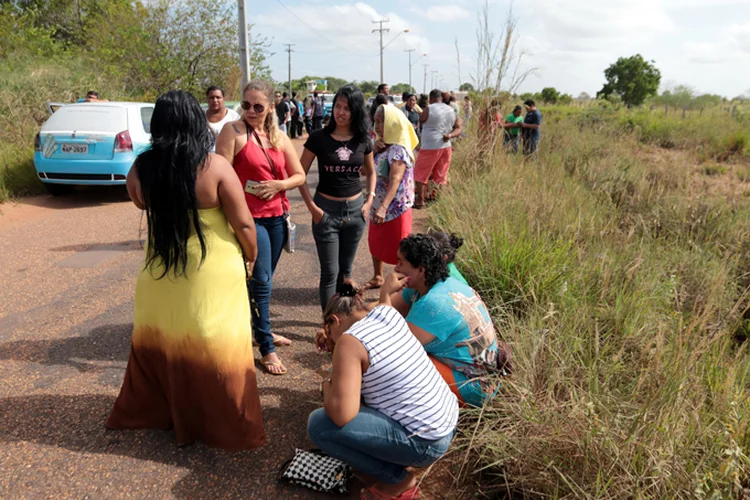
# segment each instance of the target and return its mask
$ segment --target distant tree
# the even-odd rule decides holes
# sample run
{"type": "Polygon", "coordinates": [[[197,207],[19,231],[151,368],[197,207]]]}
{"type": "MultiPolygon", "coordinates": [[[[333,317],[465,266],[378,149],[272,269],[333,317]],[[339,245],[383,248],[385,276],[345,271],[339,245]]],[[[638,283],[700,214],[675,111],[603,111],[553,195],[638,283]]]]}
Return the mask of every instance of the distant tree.
{"type": "Polygon", "coordinates": [[[660,71],[653,65],[654,61],[648,62],[639,54],[626,58],[619,58],[616,63],[609,66],[604,72],[607,82],[596,96],[606,99],[614,95],[619,96],[628,107],[641,105],[648,97],[656,95],[661,78],[660,71]]]}
{"type": "Polygon", "coordinates": [[[355,83],[363,93],[368,94],[374,94],[377,90],[377,86],[379,85],[379,81],[365,81],[355,82],[355,83]]]}
{"type": "Polygon", "coordinates": [[[560,104],[567,105],[572,103],[573,99],[571,95],[569,94],[561,94],[559,97],[557,102],[560,104]]]}
{"type": "Polygon", "coordinates": [[[459,86],[459,91],[466,92],[473,92],[475,91],[474,87],[471,83],[467,82],[463,83],[459,86]]]}
{"type": "Polygon", "coordinates": [[[541,90],[541,95],[543,101],[549,104],[556,104],[560,97],[560,93],[556,89],[552,87],[547,87],[541,90]]]}
{"type": "Polygon", "coordinates": [[[390,93],[394,95],[399,95],[403,93],[404,92],[411,92],[411,87],[409,84],[405,83],[399,83],[390,87],[390,93]]]}
{"type": "Polygon", "coordinates": [[[525,101],[529,99],[534,99],[534,94],[529,92],[527,92],[520,94],[518,97],[520,100],[525,101]]]}
{"type": "Polygon", "coordinates": [[[591,96],[586,92],[581,92],[577,98],[578,100],[583,101],[587,101],[591,100],[591,96]]]}
{"type": "MultiPolygon", "coordinates": [[[[213,84],[224,87],[228,99],[238,97],[240,84],[237,68],[238,39],[237,12],[231,6],[209,0],[194,0],[190,2],[155,2],[146,4],[139,2],[111,1],[99,19],[90,18],[87,30],[87,53],[93,66],[100,65],[108,78],[119,79],[124,87],[155,97],[170,88],[178,87],[189,91],[202,98],[206,87],[213,84]],[[210,37],[194,36],[201,32],[214,34],[210,37]]],[[[250,54],[250,77],[270,79],[270,69],[267,64],[269,43],[264,38],[258,37],[249,24],[248,31],[250,54]]]]}

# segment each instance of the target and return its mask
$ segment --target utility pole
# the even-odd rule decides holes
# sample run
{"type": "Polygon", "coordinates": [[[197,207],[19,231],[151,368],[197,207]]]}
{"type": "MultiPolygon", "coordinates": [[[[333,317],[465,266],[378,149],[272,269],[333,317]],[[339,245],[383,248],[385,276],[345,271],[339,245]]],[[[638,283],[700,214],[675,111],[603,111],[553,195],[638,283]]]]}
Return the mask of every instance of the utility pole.
{"type": "Polygon", "coordinates": [[[246,15],[247,5],[246,0],[238,0],[239,45],[240,57],[240,63],[242,75],[242,89],[246,85],[250,78],[249,65],[249,52],[247,32],[247,22],[246,15]]]}
{"type": "Polygon", "coordinates": [[[429,73],[431,73],[431,87],[433,90],[436,86],[436,75],[438,72],[437,70],[433,70],[429,73]]]}
{"type": "Polygon", "coordinates": [[[383,28],[383,23],[389,22],[389,19],[385,18],[378,21],[372,21],[373,24],[379,24],[379,29],[373,29],[371,33],[379,32],[380,38],[380,83],[384,83],[384,77],[383,54],[384,50],[383,41],[383,33],[391,30],[387,28],[383,28]]]}
{"type": "Polygon", "coordinates": [[[409,57],[409,92],[411,93],[413,89],[412,84],[412,68],[411,57],[411,53],[415,51],[417,49],[406,49],[405,52],[407,52],[409,57]]]}
{"type": "Polygon", "coordinates": [[[423,64],[424,69],[423,86],[423,94],[426,94],[427,92],[427,69],[429,65],[430,64],[423,64]]]}
{"type": "Polygon", "coordinates": [[[291,53],[293,52],[292,47],[297,44],[294,44],[287,43],[286,46],[287,46],[286,50],[288,53],[288,93],[290,100],[292,95],[291,62],[291,53]]]}

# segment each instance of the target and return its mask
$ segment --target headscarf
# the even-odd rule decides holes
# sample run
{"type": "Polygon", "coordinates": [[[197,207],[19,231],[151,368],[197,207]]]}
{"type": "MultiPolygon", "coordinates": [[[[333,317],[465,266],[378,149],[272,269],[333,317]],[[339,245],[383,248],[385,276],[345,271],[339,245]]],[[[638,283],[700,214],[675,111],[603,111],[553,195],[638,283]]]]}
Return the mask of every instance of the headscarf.
{"type": "Polygon", "coordinates": [[[390,145],[397,144],[405,148],[413,162],[415,158],[413,150],[417,147],[419,141],[413,126],[408,119],[403,111],[394,106],[388,105],[383,105],[384,115],[384,127],[383,142],[390,145]]]}

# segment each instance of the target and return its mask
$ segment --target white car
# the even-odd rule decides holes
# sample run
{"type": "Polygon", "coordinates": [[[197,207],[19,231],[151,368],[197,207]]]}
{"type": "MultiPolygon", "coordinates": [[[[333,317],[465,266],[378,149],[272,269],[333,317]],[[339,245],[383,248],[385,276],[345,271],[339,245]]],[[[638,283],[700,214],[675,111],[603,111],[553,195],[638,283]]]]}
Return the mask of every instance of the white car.
{"type": "Polygon", "coordinates": [[[92,102],[65,105],[58,108],[42,126],[35,139],[34,164],[39,178],[52,195],[62,194],[72,185],[110,185],[125,184],[127,175],[137,155],[148,147],[151,141],[150,124],[155,104],[138,102],[92,102]]]}

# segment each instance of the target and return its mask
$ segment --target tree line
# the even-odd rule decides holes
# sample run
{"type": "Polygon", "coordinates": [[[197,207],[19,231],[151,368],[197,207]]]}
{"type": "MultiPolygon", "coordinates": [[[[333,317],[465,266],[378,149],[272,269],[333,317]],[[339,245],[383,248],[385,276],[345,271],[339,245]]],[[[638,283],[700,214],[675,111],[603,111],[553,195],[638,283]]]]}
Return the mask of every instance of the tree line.
{"type": "MultiPolygon", "coordinates": [[[[0,63],[11,69],[21,67],[34,60],[63,65],[71,59],[83,60],[92,73],[116,82],[123,96],[155,97],[167,89],[179,87],[200,96],[209,84],[219,85],[238,93],[241,76],[237,62],[239,47],[236,9],[230,3],[207,0],[192,0],[186,3],[167,0],[0,0],[0,63]]],[[[251,24],[248,28],[250,43],[250,69],[253,77],[270,78],[270,69],[267,64],[270,43],[264,38],[256,35],[251,24]]]]}

